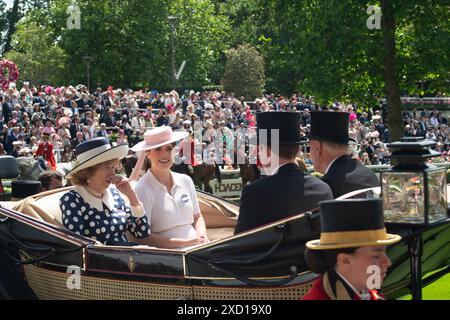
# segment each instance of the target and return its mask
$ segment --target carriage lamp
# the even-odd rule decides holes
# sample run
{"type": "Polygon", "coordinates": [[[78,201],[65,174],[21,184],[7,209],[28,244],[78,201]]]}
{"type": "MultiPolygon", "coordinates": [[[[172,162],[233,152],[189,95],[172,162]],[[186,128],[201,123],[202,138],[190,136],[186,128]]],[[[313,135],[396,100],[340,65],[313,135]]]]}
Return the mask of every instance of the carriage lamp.
{"type": "Polygon", "coordinates": [[[384,204],[385,222],[419,225],[428,225],[447,218],[447,201],[446,172],[445,168],[435,166],[429,163],[429,159],[440,155],[440,153],[430,149],[436,142],[417,137],[405,137],[398,141],[387,145],[391,152],[390,158],[396,162],[391,169],[381,172],[381,187],[384,204]]]}

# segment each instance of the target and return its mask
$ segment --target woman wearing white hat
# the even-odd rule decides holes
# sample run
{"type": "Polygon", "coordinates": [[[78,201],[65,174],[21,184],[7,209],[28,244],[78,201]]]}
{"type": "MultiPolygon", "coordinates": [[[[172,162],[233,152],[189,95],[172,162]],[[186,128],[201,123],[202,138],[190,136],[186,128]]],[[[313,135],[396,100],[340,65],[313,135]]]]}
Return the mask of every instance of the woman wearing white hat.
{"type": "Polygon", "coordinates": [[[135,180],[138,176],[146,156],[151,161],[151,168],[136,184],[135,189],[139,200],[143,203],[151,228],[150,236],[142,242],[149,245],[164,248],[180,248],[209,242],[206,233],[206,226],[200,211],[195,189],[192,179],[187,175],[176,173],[170,170],[173,164],[175,142],[183,139],[189,134],[185,132],[173,132],[169,126],[161,126],[145,132],[143,141],[133,147],[133,151],[141,153],[130,180],[135,180]]]}
{"type": "Polygon", "coordinates": [[[62,213],[62,220],[65,227],[76,233],[109,245],[126,245],[128,240],[125,234],[128,230],[136,238],[144,238],[149,236],[149,225],[144,213],[144,209],[127,179],[117,175],[115,171],[120,159],[126,156],[128,152],[128,145],[124,144],[116,147],[111,147],[109,142],[104,136],[80,143],[76,148],[76,160],[72,164],[72,170],[64,177],[72,182],[76,187],[62,196],[60,200],[60,206],[62,213]],[[119,191],[129,199],[130,207],[126,204],[119,191]],[[115,184],[115,188],[110,186],[115,184]]]}

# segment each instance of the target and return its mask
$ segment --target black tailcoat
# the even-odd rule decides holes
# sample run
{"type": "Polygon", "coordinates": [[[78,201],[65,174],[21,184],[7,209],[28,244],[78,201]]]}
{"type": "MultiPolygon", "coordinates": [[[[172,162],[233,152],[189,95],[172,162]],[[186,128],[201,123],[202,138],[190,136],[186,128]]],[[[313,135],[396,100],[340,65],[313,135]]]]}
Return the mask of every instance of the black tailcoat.
{"type": "Polygon", "coordinates": [[[345,194],[356,190],[374,187],[379,187],[380,183],[377,177],[370,169],[366,167],[359,161],[348,156],[342,156],[335,160],[327,172],[321,179],[328,184],[332,188],[334,199],[345,194]]]}
{"type": "Polygon", "coordinates": [[[312,176],[301,172],[296,164],[292,163],[281,166],[276,174],[262,178],[244,187],[242,193],[239,216],[237,224],[235,228],[235,234],[285,218],[300,213],[318,208],[320,201],[333,199],[331,190],[327,184],[312,176]]]}

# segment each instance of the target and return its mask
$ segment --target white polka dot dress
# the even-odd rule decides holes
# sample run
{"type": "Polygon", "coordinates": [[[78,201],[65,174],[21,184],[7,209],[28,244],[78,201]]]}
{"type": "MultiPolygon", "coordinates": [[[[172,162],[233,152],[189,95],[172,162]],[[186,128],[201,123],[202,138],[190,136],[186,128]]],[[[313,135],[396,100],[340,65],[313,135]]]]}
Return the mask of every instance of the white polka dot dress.
{"type": "Polygon", "coordinates": [[[109,188],[114,198],[114,208],[111,212],[104,204],[104,210],[100,211],[93,207],[80,196],[76,191],[72,190],[62,196],[59,203],[62,213],[62,219],[64,226],[74,233],[91,238],[108,245],[115,245],[126,244],[128,241],[124,232],[129,231],[135,238],[146,238],[149,234],[150,228],[146,217],[138,219],[132,216],[131,210],[115,188],[109,188]]]}

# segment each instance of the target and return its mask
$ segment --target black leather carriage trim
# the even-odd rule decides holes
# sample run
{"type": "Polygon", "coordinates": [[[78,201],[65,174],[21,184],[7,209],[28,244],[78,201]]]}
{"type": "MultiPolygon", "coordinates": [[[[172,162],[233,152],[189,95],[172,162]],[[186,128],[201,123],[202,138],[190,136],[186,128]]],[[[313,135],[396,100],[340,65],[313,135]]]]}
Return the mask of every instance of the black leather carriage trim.
{"type": "Polygon", "coordinates": [[[280,245],[284,239],[284,233],[287,228],[287,224],[280,224],[275,227],[276,232],[280,232],[280,236],[276,243],[268,250],[260,255],[248,255],[237,259],[225,258],[212,258],[208,260],[208,264],[212,267],[217,270],[217,269],[213,267],[219,264],[251,264],[259,262],[263,260],[273,253],[280,245]]]}
{"type": "Polygon", "coordinates": [[[29,256],[34,256],[28,252],[31,251],[38,251],[47,252],[40,256],[40,257],[23,260],[17,259],[10,255],[8,251],[4,250],[9,259],[20,265],[34,264],[42,261],[47,259],[52,256],[60,255],[80,251],[86,246],[84,245],[80,246],[73,249],[57,249],[53,247],[49,246],[37,246],[28,244],[18,239],[14,233],[11,227],[12,220],[8,217],[1,220],[0,223],[7,226],[5,229],[8,233],[8,235],[11,239],[6,238],[0,234],[0,239],[6,244],[11,244],[15,245],[18,249],[24,252],[29,256]]]}
{"type": "Polygon", "coordinates": [[[22,213],[0,206],[0,215],[4,215],[6,217],[3,220],[17,221],[18,223],[22,223],[28,226],[68,242],[73,245],[76,245],[84,247],[87,245],[95,243],[95,241],[91,239],[76,234],[66,229],[66,228],[57,226],[44,221],[41,221],[34,218],[26,215],[22,213]]]}
{"type": "MultiPolygon", "coordinates": [[[[228,275],[242,282],[255,286],[262,286],[267,287],[284,285],[290,282],[296,278],[298,274],[298,269],[295,265],[290,266],[290,273],[286,278],[279,280],[258,280],[252,279],[233,270],[232,266],[236,266],[249,265],[261,262],[267,258],[276,251],[284,240],[285,233],[288,229],[288,224],[283,223],[274,227],[275,232],[279,234],[278,240],[266,251],[258,255],[250,255],[242,256],[239,258],[209,258],[206,263],[210,267],[215,270],[228,275]]],[[[192,255],[191,259],[201,262],[205,262],[201,259],[192,255]]]]}
{"type": "Polygon", "coordinates": [[[266,287],[279,286],[290,283],[292,281],[297,277],[298,271],[296,266],[291,266],[291,273],[286,279],[278,280],[255,280],[241,275],[234,271],[230,269],[226,269],[220,266],[208,263],[212,268],[218,271],[222,272],[231,276],[242,282],[255,286],[261,286],[266,287]]]}
{"type": "Polygon", "coordinates": [[[159,252],[135,249],[131,248],[118,250],[116,249],[88,246],[86,252],[85,259],[87,272],[118,275],[150,278],[179,279],[184,279],[185,275],[183,263],[183,252],[159,252]],[[131,272],[128,263],[131,256],[134,264],[133,270],[131,272]]]}

